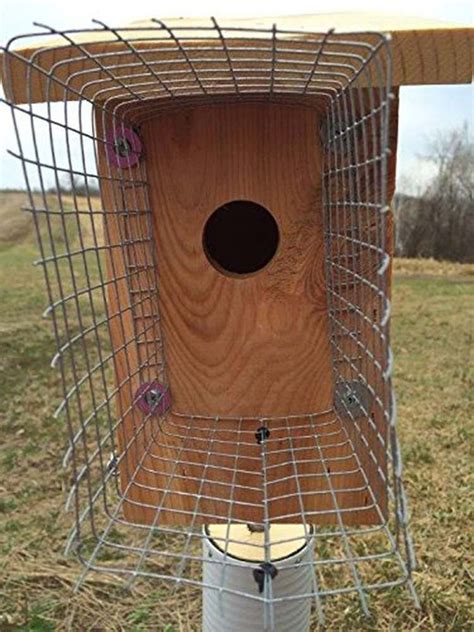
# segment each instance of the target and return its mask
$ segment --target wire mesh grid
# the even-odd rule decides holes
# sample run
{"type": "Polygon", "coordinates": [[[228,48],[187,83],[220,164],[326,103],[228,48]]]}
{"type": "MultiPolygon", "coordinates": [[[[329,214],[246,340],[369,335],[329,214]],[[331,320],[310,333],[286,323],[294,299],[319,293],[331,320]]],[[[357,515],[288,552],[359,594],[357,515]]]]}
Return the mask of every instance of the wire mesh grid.
{"type": "MultiPolygon", "coordinates": [[[[145,28],[113,29],[101,23],[86,31],[56,31],[44,26],[28,59],[14,50],[22,38],[14,38],[4,50],[4,78],[6,94],[14,93],[13,75],[21,65],[27,104],[10,103],[18,145],[29,196],[28,209],[35,224],[49,302],[45,315],[51,318],[58,348],[51,364],[59,369],[65,397],[55,414],[65,420],[70,439],[63,464],[72,482],[66,507],[76,515],[68,546],[85,564],[79,584],[90,570],[111,572],[132,581],[139,577],[237,594],[264,603],[267,629],[274,627],[274,608],[280,602],[313,597],[318,620],[324,621],[323,603],[328,596],[355,593],[367,614],[369,591],[406,584],[416,600],[411,578],[414,563],[395,425],[396,411],[391,382],[392,364],[389,340],[390,302],[390,216],[387,199],[388,124],[391,98],[389,37],[378,34],[311,34],[270,29],[224,28],[213,19],[208,26],[178,28],[156,20],[145,28]],[[208,411],[177,411],[169,400],[165,341],[161,332],[159,305],[160,270],[147,185],[146,147],[141,157],[140,126],[165,108],[220,101],[264,100],[313,103],[324,114],[320,139],[324,162],[322,182],[328,320],[332,351],[334,407],[289,416],[223,417],[208,411]],[[307,566],[311,587],[279,597],[273,594],[271,575],[265,575],[261,591],[236,589],[227,582],[230,569],[240,563],[233,552],[242,543],[240,525],[260,525],[258,547],[261,562],[270,564],[279,545],[306,542],[314,551],[302,564],[307,566]],[[214,560],[201,550],[209,534],[202,525],[218,525],[212,540],[223,556],[214,560]],[[272,524],[302,524],[303,535],[273,535],[272,524]],[[59,37],[54,51],[40,43],[51,33],[59,37]],[[32,95],[40,82],[44,104],[35,106],[32,95]],[[215,565],[216,573],[201,577],[202,562],[215,565]]],[[[289,562],[280,573],[290,572],[297,562],[289,562]]]]}

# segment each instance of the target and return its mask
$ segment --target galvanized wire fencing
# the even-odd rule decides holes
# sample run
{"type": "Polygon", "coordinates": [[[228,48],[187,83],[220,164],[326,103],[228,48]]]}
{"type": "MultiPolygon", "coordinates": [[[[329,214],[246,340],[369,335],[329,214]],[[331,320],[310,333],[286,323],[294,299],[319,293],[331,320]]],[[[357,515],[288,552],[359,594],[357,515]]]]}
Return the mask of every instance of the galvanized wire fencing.
{"type": "Polygon", "coordinates": [[[101,23],[86,31],[57,31],[42,26],[27,54],[15,52],[22,38],[15,38],[4,50],[5,85],[18,141],[16,155],[21,161],[29,194],[28,211],[35,224],[49,305],[45,313],[51,319],[58,345],[51,364],[58,369],[65,396],[55,413],[66,425],[70,438],[63,463],[72,483],[66,507],[76,516],[66,551],[75,553],[85,565],[81,582],[89,571],[106,571],[132,580],[142,576],[175,585],[203,586],[220,599],[228,593],[262,604],[266,629],[275,629],[282,604],[312,599],[320,622],[324,620],[323,603],[331,596],[353,592],[368,613],[368,594],[379,589],[407,585],[416,600],[411,578],[414,563],[395,425],[396,411],[391,381],[390,319],[391,226],[387,195],[391,90],[389,38],[380,34],[311,34],[273,29],[227,28],[216,21],[194,27],[171,27],[156,19],[144,27],[113,29],[101,23]],[[228,102],[266,102],[312,106],[321,120],[319,143],[323,162],[321,187],[325,253],[324,264],[334,400],[329,408],[288,415],[221,416],[212,410],[180,410],[174,406],[160,315],[160,266],[147,173],[147,148],[141,140],[141,127],[162,110],[228,102]],[[248,558],[250,582],[246,588],[228,583],[232,568],[243,565],[238,552],[243,544],[258,552],[248,558]],[[287,577],[304,567],[307,579],[278,594],[274,592],[274,576],[287,577]],[[214,556],[201,546],[211,538],[214,556]],[[43,44],[51,34],[58,38],[54,46],[43,44]],[[13,78],[23,77],[21,96],[13,78]],[[306,545],[311,554],[292,556],[306,545]],[[280,530],[281,525],[298,525],[296,530],[280,530]],[[45,105],[36,105],[38,90],[45,105]],[[203,561],[209,569],[201,576],[203,561]]]}

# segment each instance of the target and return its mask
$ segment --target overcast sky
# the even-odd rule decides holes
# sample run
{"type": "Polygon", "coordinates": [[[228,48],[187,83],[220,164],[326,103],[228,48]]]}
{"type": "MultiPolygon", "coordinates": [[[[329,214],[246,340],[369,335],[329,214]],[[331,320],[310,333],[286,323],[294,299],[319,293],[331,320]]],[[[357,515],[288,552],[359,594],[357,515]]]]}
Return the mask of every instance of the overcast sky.
{"type": "MultiPolygon", "coordinates": [[[[101,19],[115,26],[138,19],[154,17],[161,18],[178,16],[213,15],[221,17],[298,14],[337,11],[380,11],[384,8],[387,12],[411,15],[472,25],[474,21],[474,2],[462,0],[433,0],[422,2],[410,0],[400,0],[389,5],[376,0],[333,0],[329,3],[319,3],[314,0],[272,0],[268,1],[250,0],[239,0],[233,3],[220,0],[136,0],[130,2],[119,0],[0,0],[0,38],[2,45],[13,35],[35,32],[31,22],[37,21],[58,28],[77,28],[90,26],[90,18],[101,19]]],[[[420,157],[427,139],[439,130],[461,126],[466,120],[472,130],[473,118],[473,86],[421,86],[401,88],[399,149],[398,154],[398,181],[401,186],[409,179],[422,184],[430,174],[429,168],[420,157]]],[[[14,160],[5,154],[7,148],[15,148],[15,142],[10,125],[10,117],[5,107],[0,107],[0,188],[11,188],[23,186],[21,170],[14,160]]]]}

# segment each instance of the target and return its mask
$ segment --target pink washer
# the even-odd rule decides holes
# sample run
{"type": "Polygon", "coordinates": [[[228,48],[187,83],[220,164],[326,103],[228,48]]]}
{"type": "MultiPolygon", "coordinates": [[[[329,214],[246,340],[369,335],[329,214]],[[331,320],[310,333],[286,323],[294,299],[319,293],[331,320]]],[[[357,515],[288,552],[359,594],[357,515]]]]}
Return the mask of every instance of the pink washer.
{"type": "Polygon", "coordinates": [[[171,406],[171,398],[169,388],[155,380],[154,381],[145,383],[140,386],[136,392],[134,400],[140,411],[147,415],[163,415],[171,406]]]}
{"type": "Polygon", "coordinates": [[[106,151],[108,160],[110,165],[122,169],[134,167],[138,164],[142,151],[142,144],[138,135],[130,128],[119,125],[116,127],[109,129],[106,135],[106,151]]]}

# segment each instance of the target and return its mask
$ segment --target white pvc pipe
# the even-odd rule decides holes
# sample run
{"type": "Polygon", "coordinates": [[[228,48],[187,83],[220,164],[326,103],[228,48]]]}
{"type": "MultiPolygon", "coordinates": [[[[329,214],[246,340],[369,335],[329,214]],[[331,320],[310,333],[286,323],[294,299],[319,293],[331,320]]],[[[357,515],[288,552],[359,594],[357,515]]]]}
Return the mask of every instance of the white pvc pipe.
{"type": "MultiPolygon", "coordinates": [[[[309,632],[310,621],[312,584],[313,538],[296,537],[295,533],[302,534],[303,525],[273,525],[270,530],[278,528],[278,540],[287,544],[272,546],[272,563],[279,572],[272,580],[272,599],[307,595],[303,598],[275,602],[265,608],[265,602],[226,592],[232,590],[258,597],[263,597],[253,575],[254,569],[258,569],[264,560],[264,547],[253,546],[245,542],[231,543],[212,538],[212,528],[204,527],[203,550],[203,632],[309,632]],[[223,563],[226,558],[225,551],[227,549],[227,563],[223,577],[223,563]],[[223,583],[226,591],[221,591],[209,587],[220,587],[223,583]],[[269,606],[274,610],[269,618],[269,606]]],[[[245,525],[232,525],[228,540],[237,540],[245,525]]],[[[247,540],[257,542],[263,538],[263,534],[248,535],[247,540]]]]}

